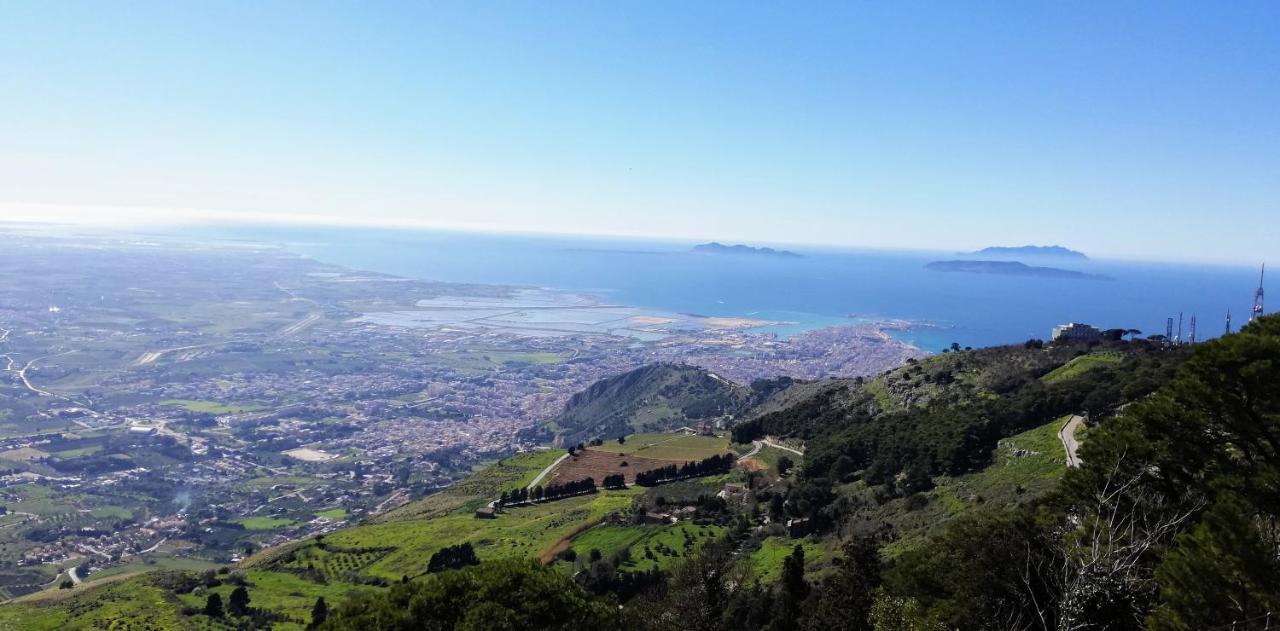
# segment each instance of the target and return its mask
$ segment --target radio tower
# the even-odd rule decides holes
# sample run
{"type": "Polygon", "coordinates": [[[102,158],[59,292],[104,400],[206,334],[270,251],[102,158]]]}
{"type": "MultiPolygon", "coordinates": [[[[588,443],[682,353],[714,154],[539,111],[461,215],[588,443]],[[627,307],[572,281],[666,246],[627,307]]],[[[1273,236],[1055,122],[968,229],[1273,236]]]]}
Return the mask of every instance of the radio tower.
{"type": "Polygon", "coordinates": [[[1224,335],[1230,335],[1232,331],[1231,330],[1231,316],[1229,308],[1226,313],[1226,319],[1225,330],[1224,335]]]}
{"type": "Polygon", "coordinates": [[[1259,286],[1255,294],[1255,299],[1250,318],[1250,322],[1260,317],[1264,314],[1264,295],[1263,282],[1265,275],[1265,262],[1261,268],[1259,286]]]}
{"type": "Polygon", "coordinates": [[[1189,326],[1189,343],[1194,345],[1196,342],[1196,329],[1197,319],[1195,315],[1190,317],[1189,326]]]}
{"type": "Polygon", "coordinates": [[[1166,324],[1166,331],[1164,343],[1165,346],[1171,346],[1173,342],[1173,317],[1168,317],[1166,324]]]}
{"type": "Polygon", "coordinates": [[[1183,319],[1183,314],[1184,313],[1180,312],[1178,317],[1177,334],[1174,340],[1175,345],[1182,345],[1183,319]]]}

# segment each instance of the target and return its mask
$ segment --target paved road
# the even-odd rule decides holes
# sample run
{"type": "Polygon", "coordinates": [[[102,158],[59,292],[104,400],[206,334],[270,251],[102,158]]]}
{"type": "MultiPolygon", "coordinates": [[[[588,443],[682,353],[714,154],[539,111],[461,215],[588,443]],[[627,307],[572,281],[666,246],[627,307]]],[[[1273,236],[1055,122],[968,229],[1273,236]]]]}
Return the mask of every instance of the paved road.
{"type": "Polygon", "coordinates": [[[1085,419],[1078,415],[1073,415],[1064,425],[1059,431],[1058,436],[1063,445],[1066,455],[1066,460],[1068,468],[1075,468],[1080,466],[1081,462],[1076,452],[1079,446],[1074,434],[1085,419]]]}
{"type": "Polygon", "coordinates": [[[82,582],[80,578],[77,573],[78,567],[74,566],[69,569],[67,573],[69,577],[72,581],[74,585],[78,585],[82,582]]]}

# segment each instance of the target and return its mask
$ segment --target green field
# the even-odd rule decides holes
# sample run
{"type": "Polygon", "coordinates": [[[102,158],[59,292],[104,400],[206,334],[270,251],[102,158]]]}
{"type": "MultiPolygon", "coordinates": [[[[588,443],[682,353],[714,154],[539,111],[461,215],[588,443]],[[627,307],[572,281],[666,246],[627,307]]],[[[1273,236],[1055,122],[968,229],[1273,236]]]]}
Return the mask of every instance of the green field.
{"type": "Polygon", "coordinates": [[[472,543],[481,559],[503,557],[540,557],[577,531],[593,525],[608,514],[629,508],[633,497],[643,492],[638,489],[627,489],[571,498],[543,504],[508,509],[496,519],[477,519],[468,511],[460,511],[426,520],[407,520],[360,525],[334,533],[325,539],[326,543],[347,548],[376,548],[393,547],[397,549],[367,567],[366,573],[392,580],[422,572],[432,554],[441,548],[466,542],[472,543]]]}
{"type": "Polygon", "coordinates": [[[159,404],[179,407],[192,412],[214,414],[233,414],[263,410],[265,406],[254,404],[227,404],[214,401],[179,399],[168,399],[160,402],[159,404]]]}
{"type": "Polygon", "coordinates": [[[827,564],[830,554],[824,546],[809,540],[798,540],[787,538],[769,537],[762,542],[760,548],[751,554],[749,561],[755,577],[760,579],[762,583],[776,582],[781,576],[783,560],[792,553],[795,545],[800,545],[804,548],[806,572],[811,572],[827,564]]]}
{"type": "Polygon", "coordinates": [[[293,525],[298,522],[289,518],[279,517],[260,516],[241,519],[237,521],[248,530],[269,530],[293,525]]]}
{"type": "Polygon", "coordinates": [[[661,460],[686,461],[695,461],[732,451],[728,438],[694,435],[688,435],[681,433],[638,433],[627,436],[625,443],[620,445],[615,440],[607,441],[602,446],[590,448],[615,453],[619,453],[661,460]]]}
{"type": "Polygon", "coordinates": [[[697,549],[708,540],[718,537],[725,531],[725,527],[681,522],[667,525],[631,526],[602,525],[586,531],[573,539],[571,546],[578,558],[586,558],[592,549],[599,550],[606,559],[622,553],[629,559],[618,565],[619,569],[630,570],[667,569],[697,549]]]}
{"type": "Polygon", "coordinates": [[[347,513],[346,509],[339,507],[320,511],[315,513],[315,517],[321,517],[333,520],[345,519],[347,517],[347,513]]]}
{"type": "Polygon", "coordinates": [[[1112,352],[1103,352],[1084,355],[1074,358],[1065,364],[1044,375],[1041,379],[1044,383],[1053,383],[1073,379],[1090,370],[1102,366],[1120,364],[1124,358],[1123,354],[1112,352]]]}
{"type": "Polygon", "coordinates": [[[459,370],[476,371],[491,371],[512,363],[516,363],[542,365],[559,363],[565,361],[565,356],[557,353],[547,352],[526,352],[491,350],[470,350],[457,352],[440,353],[432,356],[442,364],[459,370]]]}
{"type": "MultiPolygon", "coordinates": [[[[305,629],[317,597],[323,596],[328,603],[336,604],[344,602],[349,596],[359,592],[378,588],[359,586],[341,582],[325,584],[310,581],[290,573],[265,571],[250,569],[245,574],[252,606],[287,615],[292,619],[288,622],[274,622],[271,629],[290,630],[305,629]]],[[[225,584],[200,594],[184,594],[179,597],[183,604],[194,607],[203,607],[209,593],[218,593],[226,604],[235,585],[225,584]]],[[[192,619],[209,620],[202,616],[192,619]]]]}

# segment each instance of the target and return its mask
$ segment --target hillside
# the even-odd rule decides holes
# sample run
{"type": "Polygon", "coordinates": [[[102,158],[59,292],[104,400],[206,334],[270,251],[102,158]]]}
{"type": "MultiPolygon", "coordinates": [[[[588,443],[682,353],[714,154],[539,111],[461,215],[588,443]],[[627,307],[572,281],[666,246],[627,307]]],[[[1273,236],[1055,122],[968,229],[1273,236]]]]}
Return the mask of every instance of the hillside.
{"type": "Polygon", "coordinates": [[[566,404],[565,410],[540,430],[542,437],[552,439],[556,445],[569,445],[599,437],[607,439],[636,432],[671,430],[689,424],[722,423],[745,410],[756,400],[756,394],[751,388],[727,381],[702,368],[672,364],[654,364],[595,382],[587,389],[572,396],[566,404]]]}
{"type": "Polygon", "coordinates": [[[504,579],[466,567],[454,579],[426,571],[436,557],[465,550],[485,568],[501,559],[536,559],[590,602],[620,603],[621,628],[798,628],[777,622],[804,599],[808,617],[865,615],[875,598],[882,608],[897,600],[912,623],[905,628],[984,628],[977,622],[1010,606],[1018,595],[992,586],[1008,568],[1026,563],[981,542],[1009,540],[1021,547],[1036,529],[1034,511],[1062,511],[1055,492],[1076,478],[1069,474],[1059,433],[1073,414],[1087,415],[1092,426],[1075,435],[1089,447],[1120,410],[1147,399],[1171,380],[1190,353],[1144,341],[1052,346],[1033,341],[1023,345],[951,352],[912,362],[873,378],[739,385],[687,366],[655,365],[599,382],[575,396],[546,431],[566,444],[590,443],[583,451],[545,450],[512,456],[481,469],[467,481],[328,536],[277,546],[222,572],[145,574],[39,594],[0,608],[0,626],[40,629],[100,627],[127,621],[161,629],[218,628],[225,623],[200,613],[211,593],[227,600],[238,585],[246,586],[257,614],[241,616],[237,624],[303,629],[319,596],[335,610],[331,628],[368,628],[367,616],[407,583],[430,593],[459,581],[475,587],[504,579]],[[636,481],[627,469],[688,462],[731,450],[741,454],[731,471],[651,485],[622,487],[500,510],[492,520],[473,514],[499,497],[524,488],[616,473],[636,481]],[[733,439],[676,433],[634,433],[634,429],[673,429],[707,420],[731,424],[733,439]],[[971,573],[971,588],[931,582],[943,562],[971,573]],[[708,580],[724,590],[713,605],[698,599],[708,580]],[[978,549],[962,559],[939,560],[947,549],[978,549]],[[838,601],[836,594],[869,594],[865,604],[838,601]],[[971,565],[984,557],[998,564],[984,569],[971,565]],[[979,597],[978,589],[991,591],[990,603],[979,597]],[[712,616],[696,625],[688,616],[712,616]],[[850,586],[865,578],[871,588],[850,586]]]}

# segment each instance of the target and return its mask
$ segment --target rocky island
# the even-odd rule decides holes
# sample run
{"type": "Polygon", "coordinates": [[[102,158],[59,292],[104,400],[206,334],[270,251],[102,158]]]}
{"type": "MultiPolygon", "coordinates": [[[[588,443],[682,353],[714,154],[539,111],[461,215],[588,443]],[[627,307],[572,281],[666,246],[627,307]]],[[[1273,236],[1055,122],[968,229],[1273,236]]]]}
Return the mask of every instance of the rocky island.
{"type": "Polygon", "coordinates": [[[1003,259],[1016,258],[1050,258],[1080,260],[1088,260],[1088,256],[1081,252],[1057,245],[1047,246],[1026,245],[1013,247],[999,246],[988,247],[970,254],[972,255],[1003,259]]]}

